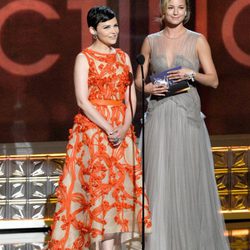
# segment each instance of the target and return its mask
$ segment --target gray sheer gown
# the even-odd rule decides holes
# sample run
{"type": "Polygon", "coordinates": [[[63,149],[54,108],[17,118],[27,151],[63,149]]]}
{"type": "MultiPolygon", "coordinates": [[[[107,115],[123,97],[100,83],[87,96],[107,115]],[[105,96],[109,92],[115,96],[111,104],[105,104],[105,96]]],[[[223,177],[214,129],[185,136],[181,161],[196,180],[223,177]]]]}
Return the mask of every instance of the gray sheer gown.
{"type": "MultiPolygon", "coordinates": [[[[145,180],[152,214],[153,232],[146,240],[146,250],[222,250],[229,249],[228,241],[224,234],[224,220],[219,212],[220,207],[213,169],[213,162],[207,130],[200,109],[200,100],[196,88],[192,86],[188,93],[184,93],[157,101],[153,100],[149,101],[148,114],[145,124],[145,180]]],[[[152,52],[150,61],[152,73],[157,73],[176,66],[183,66],[198,71],[199,63],[195,49],[196,42],[200,34],[188,30],[176,39],[169,39],[161,32],[152,34],[147,37],[149,41],[152,52]],[[167,55],[167,49],[175,52],[171,62],[167,55]]]]}

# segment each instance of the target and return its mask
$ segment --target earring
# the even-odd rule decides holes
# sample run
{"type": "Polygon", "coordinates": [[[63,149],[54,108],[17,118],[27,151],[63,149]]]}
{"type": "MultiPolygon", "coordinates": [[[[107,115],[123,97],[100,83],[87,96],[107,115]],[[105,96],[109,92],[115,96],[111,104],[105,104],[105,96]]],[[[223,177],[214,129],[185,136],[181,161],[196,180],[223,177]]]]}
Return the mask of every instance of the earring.
{"type": "Polygon", "coordinates": [[[97,40],[95,39],[97,39],[97,33],[96,32],[92,35],[93,39],[97,40]]]}

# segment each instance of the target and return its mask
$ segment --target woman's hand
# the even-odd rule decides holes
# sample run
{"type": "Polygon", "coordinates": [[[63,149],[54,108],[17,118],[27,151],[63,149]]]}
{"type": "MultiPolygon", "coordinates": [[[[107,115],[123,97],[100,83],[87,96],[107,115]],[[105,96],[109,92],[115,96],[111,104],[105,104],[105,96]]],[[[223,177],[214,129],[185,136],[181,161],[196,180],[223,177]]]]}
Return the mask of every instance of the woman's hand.
{"type": "Polygon", "coordinates": [[[184,80],[190,80],[194,81],[195,76],[195,72],[191,69],[187,68],[182,68],[178,70],[173,70],[168,73],[168,78],[169,80],[173,80],[174,82],[178,82],[184,80]]]}
{"type": "Polygon", "coordinates": [[[168,90],[167,86],[164,84],[154,84],[151,82],[145,85],[145,92],[149,94],[160,96],[164,96],[165,94],[168,90]]]}
{"type": "Polygon", "coordinates": [[[109,140],[112,144],[112,145],[116,147],[120,145],[124,139],[126,135],[127,131],[124,127],[124,126],[121,125],[115,128],[108,134],[108,138],[109,140]]]}

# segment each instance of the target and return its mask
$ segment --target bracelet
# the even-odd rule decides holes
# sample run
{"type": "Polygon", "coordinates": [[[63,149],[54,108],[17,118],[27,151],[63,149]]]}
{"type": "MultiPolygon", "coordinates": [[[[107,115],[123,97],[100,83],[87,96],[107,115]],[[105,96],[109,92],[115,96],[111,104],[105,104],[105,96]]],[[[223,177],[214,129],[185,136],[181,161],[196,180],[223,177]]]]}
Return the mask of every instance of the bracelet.
{"type": "Polygon", "coordinates": [[[113,130],[111,131],[106,131],[107,135],[109,136],[113,134],[113,130]]]}
{"type": "Polygon", "coordinates": [[[195,80],[195,76],[196,74],[193,70],[191,73],[185,74],[185,75],[187,79],[187,80],[191,80],[193,83],[195,80]]]}

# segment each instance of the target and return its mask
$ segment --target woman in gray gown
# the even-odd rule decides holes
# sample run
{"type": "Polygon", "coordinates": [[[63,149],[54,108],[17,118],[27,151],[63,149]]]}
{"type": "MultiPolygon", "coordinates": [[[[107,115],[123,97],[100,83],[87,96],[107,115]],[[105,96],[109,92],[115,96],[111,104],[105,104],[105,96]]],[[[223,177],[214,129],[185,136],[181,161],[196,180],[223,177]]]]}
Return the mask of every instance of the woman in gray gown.
{"type": "MultiPolygon", "coordinates": [[[[148,114],[145,124],[145,179],[152,215],[153,233],[147,238],[146,249],[151,250],[224,250],[229,249],[228,241],[224,234],[224,222],[220,212],[220,205],[213,170],[213,162],[208,133],[200,109],[200,99],[195,86],[191,85],[187,92],[172,96],[163,97],[168,90],[165,85],[159,85],[151,82],[145,85],[145,92],[151,95],[148,107],[148,114]]],[[[159,32],[146,36],[141,51],[145,58],[144,69],[146,77],[150,68],[152,75],[174,67],[181,66],[180,70],[174,70],[168,75],[169,79],[177,81],[185,79],[192,80],[206,86],[216,88],[218,84],[218,79],[207,40],[203,35],[189,30],[184,27],[190,16],[190,6],[188,0],[164,0],[162,4],[162,18],[165,28],[159,32]],[[198,72],[201,67],[203,73],[198,72]]],[[[137,88],[141,89],[141,73],[138,67],[136,79],[137,88]]]]}

